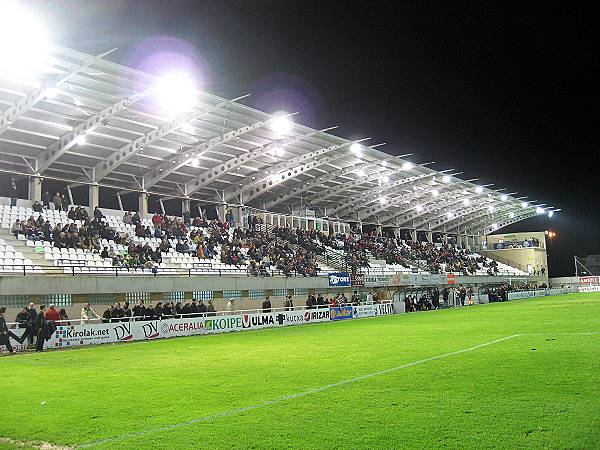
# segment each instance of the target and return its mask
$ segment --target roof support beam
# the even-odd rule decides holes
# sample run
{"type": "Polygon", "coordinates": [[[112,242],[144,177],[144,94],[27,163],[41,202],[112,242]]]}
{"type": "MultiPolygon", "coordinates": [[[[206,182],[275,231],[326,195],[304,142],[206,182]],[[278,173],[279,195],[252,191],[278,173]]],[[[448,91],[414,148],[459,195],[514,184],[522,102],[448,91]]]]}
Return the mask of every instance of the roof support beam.
{"type": "MultiPolygon", "coordinates": [[[[357,166],[357,170],[349,173],[353,173],[357,175],[357,178],[326,189],[323,193],[320,193],[307,198],[305,203],[312,204],[319,204],[324,202],[332,196],[339,195],[352,188],[360,186],[366,183],[377,181],[381,179],[381,177],[393,175],[406,170],[401,168],[392,169],[388,169],[382,172],[372,172],[366,175],[360,176],[357,172],[364,169],[357,166]]],[[[406,155],[390,157],[383,160],[372,163],[368,166],[369,168],[378,166],[383,163],[394,162],[396,159],[406,155]]]]}
{"type": "Polygon", "coordinates": [[[236,197],[243,196],[244,202],[248,202],[268,191],[274,184],[276,185],[283,181],[288,180],[297,176],[304,172],[317,167],[329,161],[331,157],[325,155],[331,152],[352,144],[365,141],[371,138],[366,138],[351,142],[346,142],[334,145],[301,155],[285,161],[275,166],[271,170],[272,174],[250,183],[246,180],[242,180],[243,186],[226,191],[226,200],[230,200],[236,197]]]}
{"type": "MultiPolygon", "coordinates": [[[[378,205],[368,209],[366,214],[360,214],[363,212],[362,207],[358,212],[361,219],[368,217],[370,215],[376,214],[388,208],[386,205],[381,203],[378,199],[373,199],[376,194],[386,195],[383,193],[401,186],[418,184],[417,182],[429,177],[433,176],[437,173],[433,172],[431,173],[423,174],[419,174],[391,182],[386,183],[385,187],[378,186],[378,187],[367,190],[354,197],[353,202],[354,203],[365,205],[372,203],[376,201],[378,205]]],[[[358,209],[354,206],[351,206],[347,203],[340,203],[339,206],[330,209],[332,215],[349,209],[358,209]]],[[[396,171],[391,172],[395,173],[396,171]]]]}
{"type": "Polygon", "coordinates": [[[9,128],[11,124],[28,111],[33,106],[44,98],[48,90],[58,87],[69,80],[73,76],[90,65],[100,60],[117,49],[116,48],[96,56],[88,58],[81,64],[73,67],[65,73],[54,79],[45,81],[40,87],[33,90],[24,98],[10,107],[0,115],[0,135],[9,128]]]}
{"type": "Polygon", "coordinates": [[[232,100],[226,100],[200,110],[185,114],[177,118],[168,124],[159,127],[135,139],[129,143],[123,146],[104,161],[99,162],[95,167],[96,171],[96,182],[101,180],[130,158],[141,151],[144,146],[164,137],[189,121],[198,119],[210,114],[246,96],[232,100]]]}
{"type": "MultiPolygon", "coordinates": [[[[377,164],[372,162],[366,162],[361,164],[334,170],[326,174],[315,177],[312,181],[305,183],[304,182],[300,188],[293,188],[291,187],[287,194],[281,194],[276,198],[266,204],[266,209],[269,209],[277,205],[303,193],[311,189],[321,186],[331,176],[335,177],[352,173],[356,170],[367,168],[377,164]]],[[[384,145],[383,142],[382,144],[378,144],[368,147],[372,149],[379,146],[384,145]]],[[[287,180],[295,178],[290,176],[287,180]]],[[[343,155],[342,157],[347,155],[343,155]]]]}
{"type": "MultiPolygon", "coordinates": [[[[498,229],[538,215],[533,211],[526,211],[518,214],[515,213],[514,217],[507,216],[509,218],[504,217],[502,221],[498,222],[498,229]]],[[[469,226],[466,230],[471,234],[475,234],[479,233],[483,235],[494,230],[489,228],[491,224],[485,220],[481,220],[469,226]]]]}
{"type": "Polygon", "coordinates": [[[380,218],[380,223],[385,224],[391,222],[398,226],[421,215],[423,211],[416,211],[415,206],[410,203],[414,201],[418,200],[426,196],[433,202],[443,202],[444,195],[451,195],[465,187],[462,184],[454,183],[449,185],[445,185],[444,189],[438,189],[438,197],[433,197],[432,192],[426,192],[416,191],[412,193],[403,194],[386,203],[385,209],[388,210],[393,206],[397,206],[403,204],[407,206],[398,211],[388,213],[387,215],[380,218]],[[397,218],[403,215],[407,215],[406,219],[403,219],[404,222],[398,222],[397,218]]]}
{"type": "Polygon", "coordinates": [[[39,158],[41,162],[39,168],[39,173],[43,173],[46,170],[72,147],[76,144],[75,140],[77,136],[88,134],[92,132],[97,128],[105,125],[110,118],[124,111],[133,104],[141,100],[150,94],[151,90],[150,89],[137,93],[106,108],[89,118],[69,131],[61,135],[57,140],[41,153],[39,158]]]}

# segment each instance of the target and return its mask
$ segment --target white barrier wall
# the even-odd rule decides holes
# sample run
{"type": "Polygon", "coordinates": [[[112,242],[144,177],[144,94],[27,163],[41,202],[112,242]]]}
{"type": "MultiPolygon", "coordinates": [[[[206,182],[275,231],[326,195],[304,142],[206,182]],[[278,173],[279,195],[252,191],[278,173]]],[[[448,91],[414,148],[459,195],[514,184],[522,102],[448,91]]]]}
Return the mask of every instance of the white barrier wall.
{"type": "Polygon", "coordinates": [[[542,297],[547,296],[564,294],[573,292],[572,290],[568,289],[554,288],[549,289],[542,289],[529,291],[508,292],[508,300],[521,299],[525,298],[538,297],[542,297]]]}
{"type": "MultiPolygon", "coordinates": [[[[238,331],[254,330],[264,328],[289,326],[370,317],[393,314],[392,303],[355,306],[261,313],[257,312],[253,313],[171,319],[156,321],[136,321],[92,324],[75,324],[67,326],[60,325],[54,334],[45,344],[45,348],[61,348],[110,343],[157,339],[184,336],[210,334],[238,331]]],[[[10,339],[14,350],[19,351],[26,350],[26,340],[22,342],[25,329],[12,329],[10,339]]],[[[6,351],[6,346],[0,346],[0,351],[6,351]]]]}

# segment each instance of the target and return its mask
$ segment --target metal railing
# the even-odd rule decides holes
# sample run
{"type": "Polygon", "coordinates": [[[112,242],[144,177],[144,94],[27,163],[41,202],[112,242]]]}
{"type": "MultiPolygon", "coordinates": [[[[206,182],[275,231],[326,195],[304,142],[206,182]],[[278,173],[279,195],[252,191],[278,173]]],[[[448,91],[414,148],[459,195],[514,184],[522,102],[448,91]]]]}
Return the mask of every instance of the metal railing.
{"type": "MultiPolygon", "coordinates": [[[[237,269],[230,268],[196,267],[184,269],[170,268],[158,268],[154,269],[139,267],[135,268],[121,267],[104,267],[80,265],[47,266],[38,266],[41,270],[36,271],[32,265],[1,265],[0,276],[37,276],[50,275],[75,276],[151,276],[155,277],[174,276],[188,277],[197,276],[236,276],[257,278],[280,277],[304,277],[295,270],[290,271],[289,275],[278,269],[264,269],[267,271],[254,274],[246,267],[241,267],[237,269]]],[[[327,276],[327,272],[320,270],[316,276],[327,276]]]]}

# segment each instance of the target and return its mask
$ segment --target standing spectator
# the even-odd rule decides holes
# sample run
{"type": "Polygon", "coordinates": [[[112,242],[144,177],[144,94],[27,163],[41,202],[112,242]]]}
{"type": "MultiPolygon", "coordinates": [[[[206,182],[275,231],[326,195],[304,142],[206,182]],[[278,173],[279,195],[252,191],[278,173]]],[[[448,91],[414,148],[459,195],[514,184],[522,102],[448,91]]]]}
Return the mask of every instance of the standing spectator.
{"type": "Polygon", "coordinates": [[[207,314],[208,316],[212,316],[216,315],[216,310],[213,304],[212,300],[208,300],[207,310],[207,314]]]}
{"type": "Polygon", "coordinates": [[[368,305],[372,305],[373,303],[373,293],[371,292],[370,291],[367,295],[366,300],[366,304],[368,305]]]}
{"type": "Polygon", "coordinates": [[[59,311],[59,316],[61,323],[61,325],[70,325],[70,322],[68,322],[69,318],[65,309],[66,308],[61,308],[59,311]]]}
{"type": "Polygon", "coordinates": [[[225,217],[226,221],[230,228],[233,228],[234,222],[234,218],[233,213],[231,209],[229,209],[226,213],[225,217]]]}
{"type": "Polygon", "coordinates": [[[11,207],[13,207],[17,206],[17,193],[16,180],[13,178],[11,178],[10,198],[11,198],[11,207]]]}
{"type": "Polygon", "coordinates": [[[46,329],[45,322],[45,305],[40,305],[39,312],[36,317],[35,324],[35,329],[37,333],[36,351],[42,351],[45,338],[45,327],[46,329]]]}
{"type": "Polygon", "coordinates": [[[130,308],[130,303],[127,301],[126,301],[122,310],[123,314],[122,318],[123,317],[122,321],[127,322],[131,321],[132,311],[130,308]]]}
{"type": "Polygon", "coordinates": [[[49,308],[45,315],[45,320],[54,322],[55,325],[57,321],[60,321],[60,317],[59,312],[55,309],[55,305],[54,304],[50,304],[49,308]]]}
{"type": "Polygon", "coordinates": [[[113,306],[112,304],[109,304],[107,308],[103,313],[102,318],[102,322],[105,323],[110,323],[111,321],[112,316],[113,306]]]}
{"type": "Polygon", "coordinates": [[[38,329],[37,331],[36,327],[36,319],[38,314],[34,303],[30,303],[27,310],[28,314],[28,320],[30,328],[30,333],[28,337],[29,344],[32,345],[34,336],[37,336],[38,329]]]}
{"type": "Polygon", "coordinates": [[[226,306],[227,311],[231,314],[233,314],[235,310],[234,298],[230,298],[226,306]]]}
{"type": "Polygon", "coordinates": [[[271,312],[272,305],[270,301],[270,297],[268,296],[266,296],[264,302],[263,300],[262,306],[263,312],[267,312],[265,313],[271,312]]]}
{"type": "Polygon", "coordinates": [[[4,317],[4,313],[6,312],[6,306],[0,306],[0,345],[5,345],[10,354],[15,353],[10,342],[10,339],[8,327],[6,321],[4,317]]]}
{"type": "Polygon", "coordinates": [[[100,318],[100,316],[91,308],[90,303],[85,303],[81,310],[81,316],[82,322],[80,323],[84,324],[88,321],[92,319],[100,318]]]}
{"type": "Polygon", "coordinates": [[[53,198],[52,202],[56,211],[61,211],[62,209],[62,202],[61,197],[59,193],[56,193],[53,198]]]}
{"type": "Polygon", "coordinates": [[[43,205],[45,208],[49,208],[50,206],[51,197],[48,191],[45,191],[42,198],[43,205]]]}
{"type": "Polygon", "coordinates": [[[61,195],[61,200],[63,212],[68,210],[69,203],[70,203],[68,198],[66,195],[62,194],[61,195]]]}

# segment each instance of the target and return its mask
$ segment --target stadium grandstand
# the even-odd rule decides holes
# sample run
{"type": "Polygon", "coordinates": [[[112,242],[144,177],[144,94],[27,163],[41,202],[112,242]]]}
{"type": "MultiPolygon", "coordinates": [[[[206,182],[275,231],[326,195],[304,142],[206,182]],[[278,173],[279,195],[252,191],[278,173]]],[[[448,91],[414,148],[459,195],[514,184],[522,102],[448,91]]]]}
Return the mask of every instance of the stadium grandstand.
{"type": "Polygon", "coordinates": [[[107,61],[111,51],[92,56],[59,46],[50,46],[43,57],[38,55],[32,76],[2,76],[0,83],[0,172],[11,179],[11,191],[0,200],[0,293],[13,312],[31,297],[38,303],[61,299],[73,314],[83,302],[111,303],[137,297],[190,300],[197,294],[197,276],[207,288],[201,295],[217,299],[223,311],[230,291],[244,300],[239,303],[248,310],[264,292],[314,292],[332,287],[328,282],[330,273],[346,273],[363,297],[369,289],[384,288],[387,300],[398,286],[418,286],[424,279],[443,288],[450,281],[479,288],[489,282],[497,286],[512,278],[521,282],[547,282],[547,263],[533,269],[501,258],[486,248],[486,234],[539,214],[553,215],[558,209],[501,188],[479,184],[456,169],[434,169],[434,161],[418,161],[409,154],[393,156],[381,150],[383,144],[371,144],[368,137],[351,140],[334,135],[335,127],[317,130],[302,125],[296,112],[265,113],[242,104],[248,93],[228,100],[197,90],[190,76],[174,73],[159,78],[107,61]],[[138,209],[131,212],[123,208],[122,196],[137,196],[138,209]],[[99,203],[105,193],[117,198],[119,210],[99,203]],[[73,190],[86,190],[87,203],[74,205],[73,190]],[[165,215],[165,203],[179,205],[180,216],[165,215]],[[27,197],[21,198],[15,184],[27,181],[27,197]],[[149,213],[149,196],[156,198],[160,210],[149,213]],[[134,285],[141,292],[130,292],[132,278],[149,278],[134,285]],[[234,279],[238,289],[217,289],[234,279]],[[57,291],[48,292],[48,281],[57,291]]]}
{"type": "Polygon", "coordinates": [[[10,3],[0,4],[0,190],[0,387],[5,418],[0,425],[0,447],[45,449],[108,448],[593,448],[599,446],[597,386],[589,376],[598,367],[599,255],[575,259],[575,277],[549,278],[547,249],[554,255],[555,231],[516,231],[509,226],[537,216],[553,217],[561,209],[507,187],[488,184],[472,175],[408,153],[399,155],[371,136],[339,137],[335,125],[318,130],[304,125],[300,111],[264,111],[248,106],[249,91],[225,99],[202,90],[193,73],[175,70],[158,76],[112,62],[114,49],[91,55],[50,43],[10,3]]]}

